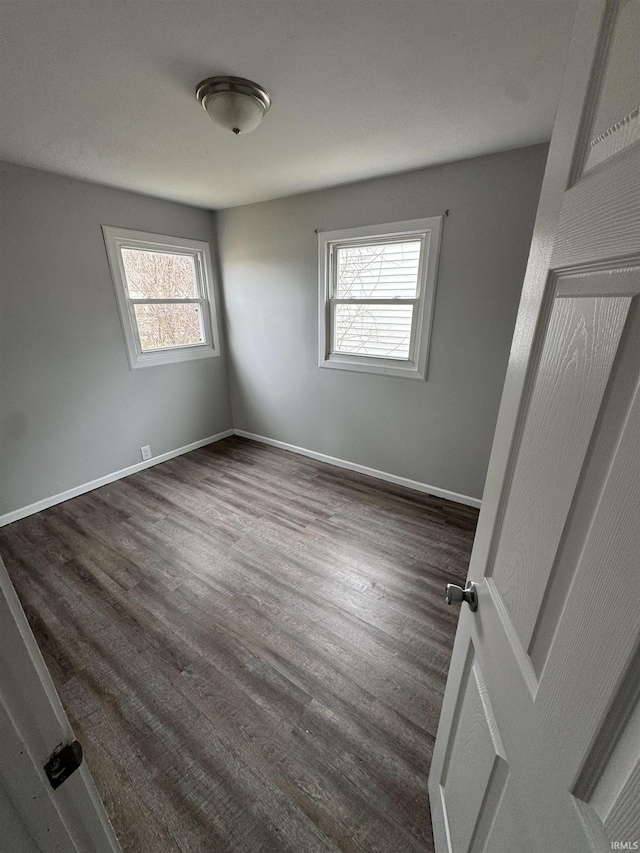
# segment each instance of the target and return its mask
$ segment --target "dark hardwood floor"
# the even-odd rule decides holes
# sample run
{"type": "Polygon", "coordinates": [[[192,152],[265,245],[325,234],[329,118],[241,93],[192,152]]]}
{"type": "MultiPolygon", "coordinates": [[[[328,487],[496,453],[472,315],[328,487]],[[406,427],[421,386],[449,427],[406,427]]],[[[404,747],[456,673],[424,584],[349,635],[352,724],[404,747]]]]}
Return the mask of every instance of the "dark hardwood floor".
{"type": "Polygon", "coordinates": [[[444,584],[464,580],[478,512],[240,438],[231,438],[131,476],[0,529],[0,550],[85,754],[125,853],[281,853],[424,853],[432,850],[427,778],[458,612],[443,603],[444,584]]]}

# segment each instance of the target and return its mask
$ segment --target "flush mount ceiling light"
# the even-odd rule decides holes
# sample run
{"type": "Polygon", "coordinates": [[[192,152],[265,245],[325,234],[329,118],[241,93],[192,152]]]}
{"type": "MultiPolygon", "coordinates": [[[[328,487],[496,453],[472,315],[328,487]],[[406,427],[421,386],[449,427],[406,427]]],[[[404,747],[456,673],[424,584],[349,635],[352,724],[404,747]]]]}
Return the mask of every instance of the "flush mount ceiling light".
{"type": "Polygon", "coordinates": [[[197,86],[196,96],[213,121],[227,128],[237,134],[245,134],[256,128],[271,105],[271,98],[268,92],[256,83],[243,78],[227,76],[218,76],[205,79],[197,86]]]}

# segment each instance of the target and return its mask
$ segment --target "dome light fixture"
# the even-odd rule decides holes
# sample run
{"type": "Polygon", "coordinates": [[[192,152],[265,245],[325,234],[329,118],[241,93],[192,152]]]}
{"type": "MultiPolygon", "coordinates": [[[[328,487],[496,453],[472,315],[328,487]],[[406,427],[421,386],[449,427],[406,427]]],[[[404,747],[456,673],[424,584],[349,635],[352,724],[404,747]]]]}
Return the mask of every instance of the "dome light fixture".
{"type": "Polygon", "coordinates": [[[196,87],[196,97],[213,121],[230,130],[237,135],[249,133],[258,126],[271,105],[271,98],[268,92],[257,84],[244,78],[228,76],[216,76],[204,80],[196,87]]]}

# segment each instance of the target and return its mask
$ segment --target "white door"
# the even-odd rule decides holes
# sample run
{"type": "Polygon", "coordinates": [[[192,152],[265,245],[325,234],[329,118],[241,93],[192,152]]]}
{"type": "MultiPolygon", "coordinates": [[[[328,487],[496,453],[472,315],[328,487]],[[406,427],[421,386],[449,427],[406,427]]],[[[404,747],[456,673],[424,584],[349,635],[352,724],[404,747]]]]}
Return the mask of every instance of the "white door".
{"type": "Polygon", "coordinates": [[[431,769],[430,796],[437,853],[583,853],[640,848],[640,0],[626,2],[588,2],[578,12],[561,101],[553,135],[469,575],[477,583],[478,608],[475,613],[463,602],[431,769]]]}
{"type": "Polygon", "coordinates": [[[92,779],[84,764],[54,791],[45,773],[44,765],[56,747],[74,740],[72,731],[5,568],[0,559],[0,850],[10,853],[120,853],[120,849],[92,779]]]}

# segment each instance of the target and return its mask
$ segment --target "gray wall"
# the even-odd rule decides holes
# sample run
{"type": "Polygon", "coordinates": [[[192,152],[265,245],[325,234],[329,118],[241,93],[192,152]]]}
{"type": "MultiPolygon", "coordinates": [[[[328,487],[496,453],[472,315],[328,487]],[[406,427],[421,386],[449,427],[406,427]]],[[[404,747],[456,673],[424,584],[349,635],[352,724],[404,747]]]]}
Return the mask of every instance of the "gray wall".
{"type": "Polygon", "coordinates": [[[474,497],[481,496],[546,155],[544,145],[220,212],[217,216],[226,306],[233,421],[228,390],[225,357],[129,371],[100,225],[104,224],[211,241],[212,217],[205,211],[8,164],[0,164],[3,197],[0,226],[2,277],[0,292],[0,516],[139,462],[139,446],[149,443],[155,456],[234,427],[474,497]],[[317,368],[317,244],[314,229],[329,230],[440,214],[449,207],[443,233],[428,382],[317,368]]]}
{"type": "Polygon", "coordinates": [[[234,425],[238,428],[479,499],[482,493],[547,152],[543,145],[219,212],[218,239],[223,271],[234,425]],[[427,382],[375,375],[317,368],[317,239],[313,229],[329,230],[437,215],[450,210],[444,226],[427,382]]]}
{"type": "Polygon", "coordinates": [[[140,446],[149,444],[156,456],[232,427],[225,357],[129,370],[101,229],[101,224],[211,241],[213,221],[209,212],[8,164],[1,164],[2,204],[0,227],[1,272],[0,305],[0,515],[140,462],[140,446]]]}

